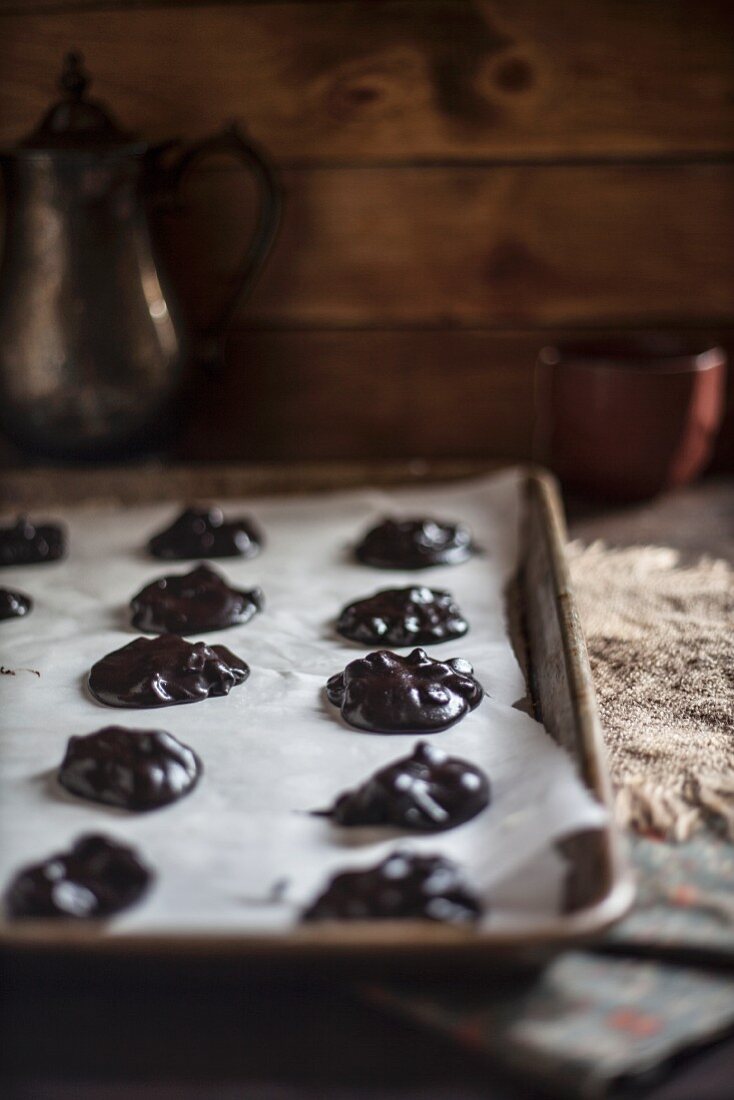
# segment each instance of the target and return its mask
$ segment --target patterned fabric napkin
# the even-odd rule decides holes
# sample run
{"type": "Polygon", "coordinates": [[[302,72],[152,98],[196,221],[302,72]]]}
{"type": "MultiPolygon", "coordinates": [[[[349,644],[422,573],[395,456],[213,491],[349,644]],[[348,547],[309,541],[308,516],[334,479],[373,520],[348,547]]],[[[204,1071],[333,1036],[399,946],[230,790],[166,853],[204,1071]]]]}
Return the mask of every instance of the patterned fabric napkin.
{"type": "Polygon", "coordinates": [[[506,1069],[560,1097],[588,1100],[609,1096],[618,1086],[649,1073],[679,1051],[711,1040],[734,1024],[734,980],[702,970],[671,964],[569,951],[547,967],[527,989],[479,990],[475,987],[413,991],[395,987],[380,987],[366,991],[373,1002],[450,1033],[458,1043],[484,1053],[506,1069]]]}
{"type": "Polygon", "coordinates": [[[594,1098],[610,1095],[622,1085],[644,1079],[679,1052],[715,1038],[734,1026],[734,691],[731,620],[734,603],[734,574],[726,563],[707,560],[681,570],[674,550],[638,546],[620,552],[596,545],[570,548],[571,567],[607,737],[618,819],[628,830],[638,889],[634,910],[607,935],[597,952],[566,952],[520,986],[407,988],[398,985],[367,990],[371,999],[452,1034],[455,1039],[564,1097],[594,1098]]]}
{"type": "Polygon", "coordinates": [[[567,952],[517,988],[516,983],[493,985],[491,990],[478,986],[422,987],[419,992],[398,985],[367,990],[371,1000],[450,1033],[455,1040],[563,1097],[596,1098],[610,1095],[618,1086],[649,1075],[678,1052],[712,1040],[734,1026],[734,973],[703,966],[706,962],[734,961],[734,849],[727,842],[700,836],[676,848],[668,842],[634,841],[633,858],[639,881],[638,899],[633,912],[610,933],[602,946],[605,953],[567,952]],[[696,966],[674,961],[679,953],[696,958],[696,966]]]}
{"type": "Polygon", "coordinates": [[[680,959],[686,956],[713,963],[719,960],[734,966],[734,845],[702,831],[684,844],[676,845],[639,837],[631,838],[633,861],[636,870],[637,892],[635,907],[625,919],[608,933],[606,943],[610,948],[618,946],[659,954],[668,953],[680,959]]]}

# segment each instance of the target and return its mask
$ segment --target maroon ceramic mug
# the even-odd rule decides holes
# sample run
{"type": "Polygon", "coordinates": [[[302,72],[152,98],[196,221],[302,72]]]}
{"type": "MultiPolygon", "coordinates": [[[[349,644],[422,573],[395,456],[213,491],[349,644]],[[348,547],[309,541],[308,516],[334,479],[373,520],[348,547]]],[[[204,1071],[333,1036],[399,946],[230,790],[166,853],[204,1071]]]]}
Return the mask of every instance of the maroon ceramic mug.
{"type": "Polygon", "coordinates": [[[666,489],[688,483],[708,464],[724,410],[726,355],[720,347],[693,347],[675,340],[651,337],[629,337],[616,339],[577,342],[541,349],[536,369],[536,458],[551,467],[564,483],[597,496],[627,500],[646,499],[666,489]]]}

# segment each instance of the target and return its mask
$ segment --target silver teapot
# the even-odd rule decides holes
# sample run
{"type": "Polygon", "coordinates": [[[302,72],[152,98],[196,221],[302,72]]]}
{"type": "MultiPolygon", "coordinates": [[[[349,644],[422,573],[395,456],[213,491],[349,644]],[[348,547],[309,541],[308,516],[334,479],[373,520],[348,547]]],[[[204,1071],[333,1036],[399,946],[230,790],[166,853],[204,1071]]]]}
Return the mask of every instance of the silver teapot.
{"type": "Polygon", "coordinates": [[[275,175],[262,153],[233,126],[194,146],[178,150],[176,141],[151,147],[120,128],[101,104],[89,97],[79,54],[67,54],[60,84],[64,97],[48,111],[36,129],[19,146],[0,154],[7,210],[4,252],[0,274],[0,428],[18,445],[37,455],[69,459],[111,458],[160,449],[170,438],[180,418],[182,396],[192,363],[217,364],[223,336],[239,301],[251,287],[276,237],[282,199],[275,175]],[[151,217],[160,197],[171,198],[188,168],[204,156],[223,153],[239,157],[256,177],[261,197],[256,225],[220,317],[205,332],[189,333],[154,246],[151,217]]]}

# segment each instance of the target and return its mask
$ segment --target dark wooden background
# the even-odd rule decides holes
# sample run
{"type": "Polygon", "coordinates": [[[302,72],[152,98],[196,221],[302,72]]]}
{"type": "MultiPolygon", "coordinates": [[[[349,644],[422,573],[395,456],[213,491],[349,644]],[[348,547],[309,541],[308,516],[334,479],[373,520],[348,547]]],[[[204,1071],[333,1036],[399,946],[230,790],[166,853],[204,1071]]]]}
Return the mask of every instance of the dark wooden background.
{"type": "MultiPolygon", "coordinates": [[[[734,4],[729,0],[384,0],[281,3],[189,3],[177,0],[0,0],[0,143],[17,141],[48,104],[62,55],[70,46],[84,51],[97,95],[112,106],[123,124],[150,139],[202,137],[228,119],[242,120],[281,168],[288,199],[285,223],[275,253],[253,295],[237,316],[222,376],[202,383],[183,451],[193,458],[397,457],[406,455],[527,457],[531,449],[534,358],[539,346],[581,329],[673,329],[734,344],[734,4]]],[[[165,218],[164,239],[183,301],[193,317],[205,322],[222,298],[252,213],[251,184],[233,164],[205,165],[189,180],[182,209],[165,218]]],[[[734,414],[720,448],[719,463],[734,463],[734,414]]]]}

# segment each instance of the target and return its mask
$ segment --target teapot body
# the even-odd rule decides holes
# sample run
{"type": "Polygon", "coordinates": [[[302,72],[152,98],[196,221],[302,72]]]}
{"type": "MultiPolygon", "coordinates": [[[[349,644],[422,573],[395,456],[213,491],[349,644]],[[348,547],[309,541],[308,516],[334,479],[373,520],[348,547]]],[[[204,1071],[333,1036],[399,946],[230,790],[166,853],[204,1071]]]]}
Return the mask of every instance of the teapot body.
{"type": "Polygon", "coordinates": [[[0,275],[0,427],[20,446],[46,456],[73,458],[108,457],[157,448],[166,438],[185,373],[188,343],[178,308],[155,255],[146,204],[146,146],[91,151],[21,150],[2,156],[6,209],[6,232],[0,275]]]}

